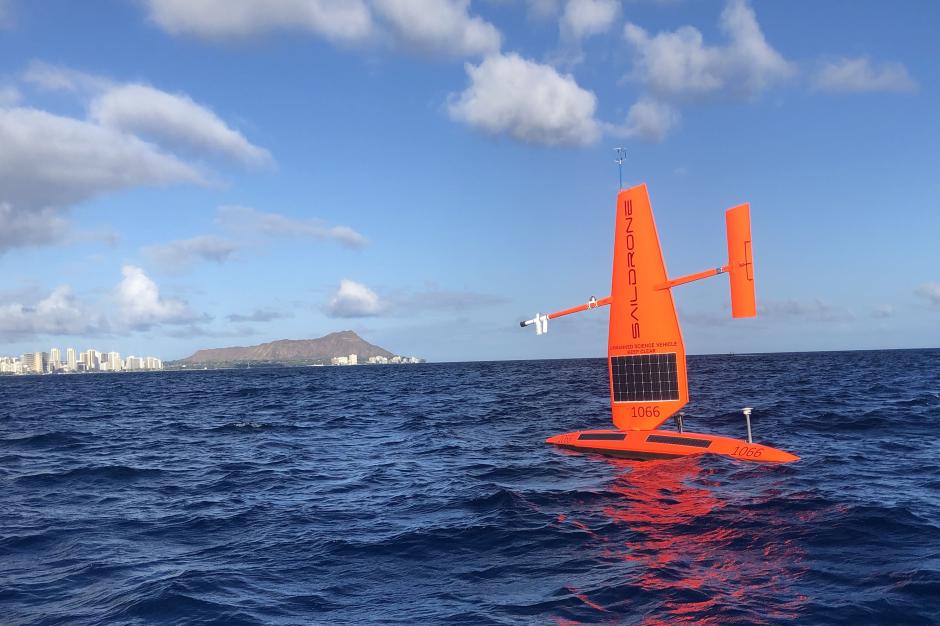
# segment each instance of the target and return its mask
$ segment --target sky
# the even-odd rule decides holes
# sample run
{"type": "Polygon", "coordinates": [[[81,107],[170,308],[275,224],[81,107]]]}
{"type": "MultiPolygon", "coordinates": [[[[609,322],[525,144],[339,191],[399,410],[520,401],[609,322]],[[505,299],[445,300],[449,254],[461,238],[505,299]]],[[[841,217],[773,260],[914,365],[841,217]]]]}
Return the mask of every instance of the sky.
{"type": "Polygon", "coordinates": [[[702,353],[940,347],[940,97],[938,79],[940,4],[927,0],[897,4],[863,0],[788,3],[752,0],[102,0],[95,2],[0,0],[0,356],[66,346],[177,359],[198,349],[314,337],[348,328],[391,351],[441,361],[595,357],[606,354],[606,309],[554,321],[544,337],[517,322],[609,294],[617,172],[614,147],[625,147],[624,185],[647,183],[670,276],[690,273],[725,263],[724,209],[750,201],[759,316],[732,321],[726,277],[719,277],[674,289],[687,350],[702,353]]]}

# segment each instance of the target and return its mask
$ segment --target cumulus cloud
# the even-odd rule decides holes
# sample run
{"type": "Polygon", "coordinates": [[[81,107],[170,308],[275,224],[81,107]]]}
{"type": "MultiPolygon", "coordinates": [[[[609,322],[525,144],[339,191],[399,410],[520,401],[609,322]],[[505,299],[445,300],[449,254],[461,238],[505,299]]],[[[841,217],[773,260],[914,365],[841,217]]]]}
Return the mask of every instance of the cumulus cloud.
{"type": "Polygon", "coordinates": [[[229,259],[238,248],[237,244],[221,237],[210,235],[204,235],[187,239],[172,241],[167,243],[145,247],[143,251],[150,259],[164,268],[173,271],[180,271],[189,267],[197,260],[203,260],[221,263],[229,259]]]}
{"type": "Polygon", "coordinates": [[[161,185],[180,182],[205,183],[204,175],[193,166],[136,137],[86,121],[55,115],[32,108],[0,109],[0,212],[0,218],[6,227],[0,234],[0,252],[15,246],[50,242],[56,239],[65,226],[60,214],[70,206],[102,194],[144,185],[161,185]]]}
{"type": "Polygon", "coordinates": [[[386,306],[376,293],[363,284],[347,279],[343,279],[335,293],[324,308],[325,315],[335,318],[345,318],[368,317],[380,315],[386,310],[386,306]]]}
{"type": "Polygon", "coordinates": [[[291,317],[290,314],[264,309],[258,309],[253,312],[248,314],[242,314],[234,313],[227,316],[228,321],[243,323],[246,322],[267,322],[280,319],[285,319],[291,317]]]}
{"type": "Polygon", "coordinates": [[[487,57],[479,65],[465,64],[470,84],[461,94],[451,94],[448,109],[450,117],[493,135],[508,135],[523,142],[545,145],[589,145],[599,140],[601,127],[595,117],[596,97],[592,91],[581,88],[570,74],[562,74],[552,67],[525,59],[516,54],[498,54],[487,57]]]}
{"type": "Polygon", "coordinates": [[[618,127],[611,127],[612,134],[628,138],[637,138],[649,142],[660,142],[679,122],[681,117],[678,111],[673,106],[649,97],[643,97],[631,106],[624,124],[618,127]]]}
{"type": "Polygon", "coordinates": [[[249,207],[237,206],[223,206],[217,210],[217,222],[224,227],[232,230],[268,236],[283,236],[304,237],[323,240],[332,240],[351,248],[359,248],[367,244],[367,239],[352,228],[342,225],[331,226],[318,219],[295,219],[276,213],[263,212],[249,207]]]}
{"type": "Polygon", "coordinates": [[[171,94],[142,84],[118,84],[109,79],[58,66],[33,61],[23,74],[22,80],[41,89],[66,92],[89,104],[87,119],[59,115],[28,106],[0,106],[0,216],[0,253],[15,246],[51,243],[61,237],[67,225],[63,217],[71,206],[98,196],[137,187],[184,183],[208,185],[207,172],[177,154],[180,146],[223,155],[248,163],[269,163],[269,152],[251,144],[206,107],[181,94],[171,94]]]}
{"type": "Polygon", "coordinates": [[[251,36],[275,30],[298,30],[310,32],[334,41],[350,43],[366,41],[373,33],[374,25],[368,6],[361,0],[279,0],[275,2],[262,0],[146,0],[150,17],[159,27],[172,34],[184,34],[213,39],[251,36]]]}
{"type": "Polygon", "coordinates": [[[182,94],[172,94],[141,84],[128,84],[109,88],[92,100],[89,113],[91,118],[102,126],[176,145],[186,146],[207,152],[214,152],[250,164],[267,164],[271,162],[271,156],[269,152],[250,143],[242,134],[226,125],[215,113],[182,94]]]}
{"type": "Polygon", "coordinates": [[[637,25],[628,22],[624,29],[624,36],[636,51],[632,77],[661,97],[695,97],[720,92],[729,92],[748,97],[756,95],[774,83],[795,74],[795,67],[769,44],[760,28],[753,10],[745,0],[729,0],[721,15],[720,28],[730,41],[724,46],[706,45],[700,31],[690,26],[684,26],[675,31],[651,35],[637,25]]]}
{"type": "Polygon", "coordinates": [[[161,297],[159,286],[140,268],[126,264],[122,269],[123,278],[115,290],[114,295],[117,306],[117,320],[122,326],[135,330],[145,330],[161,324],[185,324],[194,322],[200,319],[183,300],[161,297]]]}
{"type": "Polygon", "coordinates": [[[9,203],[0,203],[0,253],[15,247],[48,244],[58,240],[63,236],[67,229],[65,220],[60,217],[57,211],[50,209],[30,210],[17,210],[9,203]]]}
{"type": "Polygon", "coordinates": [[[174,182],[204,182],[203,175],[192,166],[136,137],[85,121],[54,115],[31,107],[0,110],[0,192],[0,200],[8,202],[15,208],[44,208],[74,204],[102,193],[145,184],[164,184],[174,182]]]}
{"type": "Polygon", "coordinates": [[[563,39],[578,40],[605,32],[609,29],[620,13],[620,6],[618,0],[568,0],[560,20],[560,31],[563,39]]]}
{"type": "Polygon", "coordinates": [[[33,305],[14,303],[0,305],[0,338],[13,341],[40,335],[94,335],[107,330],[107,322],[102,316],[89,309],[77,299],[69,286],[65,285],[58,287],[33,305]]]}
{"type": "Polygon", "coordinates": [[[140,268],[127,265],[122,269],[123,279],[109,295],[94,303],[86,303],[76,296],[69,285],[61,285],[42,297],[36,296],[32,304],[16,302],[0,305],[0,339],[15,341],[43,335],[56,336],[88,336],[104,334],[121,334],[150,329],[161,324],[190,325],[206,318],[196,315],[184,301],[161,296],[159,288],[140,268]]]}
{"type": "Polygon", "coordinates": [[[873,63],[867,56],[856,58],[843,58],[823,62],[814,77],[814,85],[818,90],[836,93],[856,93],[889,92],[901,93],[916,91],[917,85],[904,65],[896,62],[873,63]]]}
{"type": "Polygon", "coordinates": [[[159,27],[172,34],[184,34],[211,39],[220,39],[253,36],[277,30],[305,31],[334,41],[351,45],[370,45],[377,41],[390,41],[423,53],[454,55],[481,55],[498,51],[501,43],[501,35],[495,26],[469,13],[470,0],[372,0],[368,3],[361,0],[241,0],[147,0],[150,17],[159,27]]]}
{"type": "Polygon", "coordinates": [[[930,304],[936,306],[940,306],[940,283],[928,282],[917,287],[915,291],[915,295],[926,300],[930,304]]]}
{"type": "Polygon", "coordinates": [[[452,55],[483,55],[499,51],[502,37],[496,27],[480,18],[469,14],[469,0],[374,0],[375,9],[384,19],[398,40],[408,47],[427,53],[442,53],[452,55]]]}

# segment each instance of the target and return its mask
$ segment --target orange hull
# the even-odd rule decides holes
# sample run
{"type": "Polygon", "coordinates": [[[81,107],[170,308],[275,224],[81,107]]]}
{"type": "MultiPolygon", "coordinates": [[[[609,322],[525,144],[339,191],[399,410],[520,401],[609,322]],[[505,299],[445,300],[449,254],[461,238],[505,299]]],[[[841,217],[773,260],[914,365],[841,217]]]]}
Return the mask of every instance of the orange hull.
{"type": "Polygon", "coordinates": [[[549,437],[545,442],[570,449],[637,460],[668,459],[701,454],[715,454],[746,461],[770,463],[785,463],[800,460],[797,456],[768,446],[725,437],[697,433],[655,430],[589,430],[573,432],[549,437]]]}

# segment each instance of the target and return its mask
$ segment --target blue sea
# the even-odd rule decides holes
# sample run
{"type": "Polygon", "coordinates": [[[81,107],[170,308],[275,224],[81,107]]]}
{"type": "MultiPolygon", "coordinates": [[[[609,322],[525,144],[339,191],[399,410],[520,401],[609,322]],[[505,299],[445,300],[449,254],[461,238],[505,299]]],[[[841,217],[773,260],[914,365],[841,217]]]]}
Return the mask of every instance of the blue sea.
{"type": "Polygon", "coordinates": [[[560,450],[543,443],[550,434],[610,426],[606,365],[603,359],[438,364],[334,368],[294,368],[0,378],[0,621],[4,624],[759,624],[940,624],[940,350],[691,357],[686,430],[745,437],[740,407],[753,406],[754,439],[801,455],[798,463],[773,467],[708,456],[665,461],[632,462],[560,450]]]}

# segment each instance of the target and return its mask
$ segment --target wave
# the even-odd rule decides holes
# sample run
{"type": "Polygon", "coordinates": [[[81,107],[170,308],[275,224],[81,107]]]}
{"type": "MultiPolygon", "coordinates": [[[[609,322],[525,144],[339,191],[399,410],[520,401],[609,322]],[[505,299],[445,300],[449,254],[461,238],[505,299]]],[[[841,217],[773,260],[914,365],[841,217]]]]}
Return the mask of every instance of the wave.
{"type": "Polygon", "coordinates": [[[691,357],[694,385],[687,428],[742,437],[741,404],[754,406],[755,438],[799,453],[802,462],[777,468],[712,457],[653,462],[624,461],[560,450],[543,443],[548,435],[610,424],[605,360],[445,364],[419,369],[343,368],[312,375],[308,368],[142,378],[130,386],[90,385],[87,377],[58,377],[42,396],[4,388],[18,408],[1,423],[0,598],[6,623],[286,624],[445,623],[459,624],[644,623],[939,623],[940,465],[929,442],[940,415],[935,352],[787,355],[759,358],[691,357]]]}

